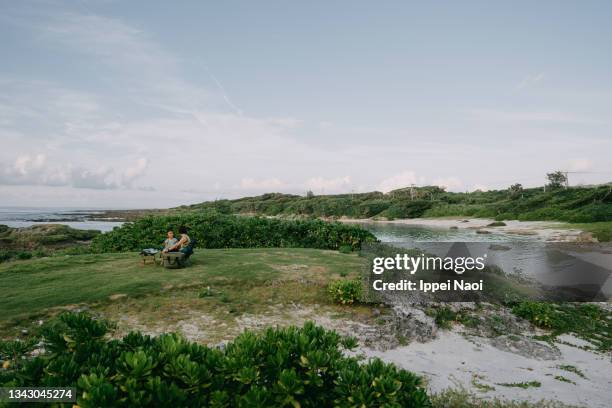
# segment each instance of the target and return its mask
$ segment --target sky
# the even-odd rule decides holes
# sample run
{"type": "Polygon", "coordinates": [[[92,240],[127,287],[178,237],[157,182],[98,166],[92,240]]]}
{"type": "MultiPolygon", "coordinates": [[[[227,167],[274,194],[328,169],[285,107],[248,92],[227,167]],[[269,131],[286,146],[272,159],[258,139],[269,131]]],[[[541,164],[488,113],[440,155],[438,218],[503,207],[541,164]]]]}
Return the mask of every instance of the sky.
{"type": "Polygon", "coordinates": [[[492,2],[488,1],[385,2],[339,1],[288,2],[284,1],[185,1],[172,4],[160,1],[46,1],[0,2],[0,206],[60,206],[100,208],[154,208],[277,192],[303,194],[310,189],[316,194],[390,190],[411,185],[441,185],[452,191],[499,189],[519,181],[525,186],[544,185],[547,171],[570,170],[570,185],[612,182],[612,2],[587,1],[492,2]]]}

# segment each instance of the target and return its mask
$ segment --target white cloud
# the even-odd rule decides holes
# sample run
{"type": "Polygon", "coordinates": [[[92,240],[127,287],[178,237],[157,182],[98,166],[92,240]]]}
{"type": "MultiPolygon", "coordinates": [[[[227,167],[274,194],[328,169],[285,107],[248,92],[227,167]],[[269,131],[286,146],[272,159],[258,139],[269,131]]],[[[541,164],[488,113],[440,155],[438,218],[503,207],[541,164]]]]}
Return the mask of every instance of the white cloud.
{"type": "Polygon", "coordinates": [[[143,157],[138,159],[136,163],[132,166],[127,168],[123,173],[122,178],[122,185],[126,187],[132,186],[133,182],[139,177],[143,176],[146,170],[148,165],[148,160],[143,157]]]}
{"type": "Polygon", "coordinates": [[[532,75],[528,75],[517,85],[517,89],[522,89],[530,87],[535,85],[544,79],[545,79],[545,74],[542,72],[532,75]]]}
{"type": "Polygon", "coordinates": [[[259,190],[269,192],[275,191],[282,188],[286,186],[283,182],[276,178],[273,178],[257,180],[253,178],[243,178],[240,183],[240,188],[247,190],[259,190]]]}
{"type": "Polygon", "coordinates": [[[444,178],[438,178],[433,181],[433,185],[436,185],[440,187],[444,187],[447,191],[459,191],[463,188],[464,184],[459,178],[455,177],[446,177],[444,178]]]}
{"type": "Polygon", "coordinates": [[[58,186],[67,184],[69,177],[65,168],[48,163],[47,157],[43,154],[36,154],[34,155],[21,155],[16,158],[12,164],[5,165],[0,170],[0,184],[9,185],[39,185],[58,186]]]}
{"type": "Polygon", "coordinates": [[[568,170],[571,171],[580,172],[585,171],[589,171],[593,169],[593,164],[591,160],[584,158],[575,158],[577,159],[573,159],[569,160],[568,165],[568,170]]]}
{"type": "Polygon", "coordinates": [[[385,193],[393,190],[410,186],[412,184],[421,184],[425,180],[421,176],[419,179],[414,171],[404,171],[385,179],[380,182],[377,189],[385,193]]]}
{"type": "Polygon", "coordinates": [[[112,170],[103,167],[95,170],[91,170],[79,168],[73,170],[71,174],[72,176],[72,186],[76,188],[97,189],[115,189],[119,187],[112,179],[112,170]]]}
{"type": "Polygon", "coordinates": [[[441,177],[431,180],[429,180],[423,176],[419,176],[413,171],[405,171],[388,178],[379,183],[378,189],[384,193],[397,189],[408,187],[413,184],[418,186],[429,185],[435,185],[451,191],[461,191],[465,184],[458,178],[454,176],[448,177],[441,177]]]}
{"type": "Polygon", "coordinates": [[[350,188],[351,184],[351,179],[348,175],[343,177],[331,178],[317,177],[311,178],[305,182],[306,189],[311,190],[315,192],[323,192],[327,193],[336,192],[345,192],[350,188]]]}
{"type": "Polygon", "coordinates": [[[605,121],[593,118],[585,117],[571,113],[562,112],[522,111],[504,111],[492,109],[472,109],[467,112],[470,119],[474,120],[483,121],[512,123],[535,122],[566,124],[593,125],[598,125],[605,124],[605,121]]]}
{"type": "Polygon", "coordinates": [[[491,189],[487,186],[482,184],[475,184],[471,189],[471,191],[488,191],[491,189]]]}
{"type": "Polygon", "coordinates": [[[102,166],[93,169],[71,163],[49,160],[45,154],[19,155],[11,164],[0,165],[0,185],[17,185],[53,186],[57,187],[70,186],[75,188],[96,189],[115,189],[119,188],[128,189],[136,188],[145,191],[150,191],[150,187],[133,187],[134,180],[143,175],[147,166],[147,158],[139,158],[134,165],[127,168],[122,172],[114,170],[107,166],[102,166]]]}

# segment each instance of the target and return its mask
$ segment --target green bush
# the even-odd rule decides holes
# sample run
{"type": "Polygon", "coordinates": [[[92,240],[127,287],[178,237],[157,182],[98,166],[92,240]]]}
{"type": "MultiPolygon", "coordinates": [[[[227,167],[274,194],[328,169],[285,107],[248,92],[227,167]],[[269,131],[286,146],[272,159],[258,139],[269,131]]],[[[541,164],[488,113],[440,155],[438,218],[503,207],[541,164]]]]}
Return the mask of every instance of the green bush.
{"type": "Polygon", "coordinates": [[[445,329],[449,329],[452,327],[452,323],[457,319],[457,313],[453,311],[447,307],[442,307],[435,310],[435,322],[438,327],[445,329]]]}
{"type": "Polygon", "coordinates": [[[512,310],[514,314],[530,321],[535,325],[542,328],[551,329],[562,329],[565,325],[562,315],[556,310],[554,304],[543,302],[537,302],[525,301],[514,306],[512,310]]]}
{"type": "Polygon", "coordinates": [[[387,210],[381,213],[381,215],[392,219],[399,218],[418,218],[423,216],[425,212],[433,206],[433,203],[431,201],[421,200],[415,200],[413,201],[397,201],[392,204],[387,210]]]}
{"type": "Polygon", "coordinates": [[[222,349],[191,343],[176,334],[166,334],[153,338],[134,331],[118,341],[105,338],[109,325],[82,314],[66,314],[44,330],[45,353],[33,358],[11,358],[17,364],[0,373],[0,386],[71,386],[77,388],[77,402],[80,407],[286,407],[432,407],[419,376],[376,359],[363,363],[354,357],[347,357],[344,352],[357,346],[355,341],[307,322],[302,329],[296,327],[269,329],[260,334],[245,332],[222,349]]]}
{"type": "Polygon", "coordinates": [[[612,313],[594,304],[537,302],[533,301],[522,301],[513,306],[512,312],[518,316],[528,320],[538,327],[550,330],[553,337],[566,333],[571,333],[590,342],[602,351],[608,351],[612,349],[612,313]]]}
{"type": "Polygon", "coordinates": [[[353,250],[352,246],[348,245],[341,245],[338,250],[339,250],[340,254],[341,253],[347,254],[352,252],[353,250]]]}
{"type": "Polygon", "coordinates": [[[0,250],[0,263],[3,262],[7,261],[13,258],[14,254],[12,251],[10,251],[0,250]]]}
{"type": "Polygon", "coordinates": [[[32,253],[27,251],[21,251],[17,253],[16,253],[15,257],[20,260],[24,260],[31,259],[32,257],[32,253]]]}
{"type": "Polygon", "coordinates": [[[293,221],[256,217],[243,217],[226,215],[215,213],[189,214],[171,216],[149,216],[115,229],[110,232],[96,236],[92,242],[92,250],[100,252],[114,252],[139,250],[148,247],[159,247],[164,239],[168,228],[178,229],[181,225],[188,227],[190,237],[196,240],[198,247],[211,248],[295,247],[303,247],[323,249],[337,249],[341,246],[347,245],[354,249],[359,249],[362,243],[376,240],[371,233],[357,226],[314,220],[299,220],[293,221]]]}
{"type": "Polygon", "coordinates": [[[346,304],[352,304],[358,301],[361,297],[363,287],[361,280],[340,280],[332,282],[328,285],[328,292],[332,300],[337,303],[346,304]]]}

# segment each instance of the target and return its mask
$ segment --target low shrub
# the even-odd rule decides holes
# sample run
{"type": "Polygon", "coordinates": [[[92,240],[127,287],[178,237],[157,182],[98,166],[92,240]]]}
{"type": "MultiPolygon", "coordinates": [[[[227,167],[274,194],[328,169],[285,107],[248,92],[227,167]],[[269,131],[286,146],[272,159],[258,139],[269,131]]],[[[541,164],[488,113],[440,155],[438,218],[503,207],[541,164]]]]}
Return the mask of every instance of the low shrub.
{"type": "Polygon", "coordinates": [[[14,254],[12,251],[8,251],[0,250],[0,263],[3,262],[7,261],[13,258],[14,254]]]}
{"type": "Polygon", "coordinates": [[[445,329],[449,329],[452,327],[452,323],[456,320],[457,314],[448,307],[442,307],[435,310],[435,322],[438,327],[445,329]]]}
{"type": "Polygon", "coordinates": [[[356,302],[361,298],[363,287],[361,280],[340,280],[332,282],[328,285],[328,292],[332,300],[337,303],[344,304],[352,304],[356,302]]]}
{"type": "Polygon", "coordinates": [[[347,254],[353,252],[353,250],[352,246],[348,245],[341,245],[338,250],[339,250],[340,254],[341,253],[347,254]]]}
{"type": "Polygon", "coordinates": [[[535,325],[542,328],[551,329],[562,329],[565,324],[560,313],[559,314],[552,304],[543,302],[536,302],[524,301],[513,307],[512,312],[518,316],[530,321],[535,325]]]}
{"type": "Polygon", "coordinates": [[[15,258],[19,260],[24,260],[31,259],[32,257],[32,253],[27,251],[21,251],[16,253],[15,258]]]}
{"type": "Polygon", "coordinates": [[[135,331],[118,340],[107,340],[108,324],[81,314],[66,314],[43,330],[44,353],[34,358],[14,357],[11,368],[0,371],[0,386],[69,386],[77,388],[77,403],[81,408],[96,407],[282,407],[432,407],[419,376],[376,359],[363,363],[355,357],[347,357],[344,352],[357,346],[354,339],[346,338],[308,322],[301,329],[296,327],[268,329],[260,334],[245,332],[221,349],[189,342],[176,334],[165,334],[154,338],[135,331]]]}
{"type": "Polygon", "coordinates": [[[530,321],[536,326],[550,330],[552,338],[565,333],[571,333],[589,342],[601,351],[608,351],[612,349],[612,313],[594,304],[537,302],[531,301],[522,301],[512,306],[512,312],[516,315],[530,321]]]}
{"type": "Polygon", "coordinates": [[[394,219],[399,218],[417,218],[422,217],[427,210],[431,208],[433,204],[431,201],[423,200],[416,200],[412,201],[396,201],[392,203],[390,207],[381,213],[379,215],[394,219]]]}

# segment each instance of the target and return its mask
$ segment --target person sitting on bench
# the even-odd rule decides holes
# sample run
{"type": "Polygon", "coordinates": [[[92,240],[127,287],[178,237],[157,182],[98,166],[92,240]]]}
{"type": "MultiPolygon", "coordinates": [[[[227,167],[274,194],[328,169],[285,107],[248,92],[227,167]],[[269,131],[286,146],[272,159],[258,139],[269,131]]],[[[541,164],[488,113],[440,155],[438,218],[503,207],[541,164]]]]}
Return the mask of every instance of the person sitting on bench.
{"type": "Polygon", "coordinates": [[[167,238],[163,243],[164,245],[162,251],[163,252],[165,253],[170,251],[178,242],[178,241],[174,236],[174,232],[170,228],[167,232],[167,238]]]}
{"type": "Polygon", "coordinates": [[[187,227],[182,226],[178,229],[181,236],[179,240],[175,245],[170,248],[168,252],[179,251],[183,253],[187,256],[191,255],[193,251],[191,244],[191,240],[187,233],[187,227]]]}

